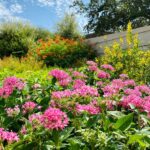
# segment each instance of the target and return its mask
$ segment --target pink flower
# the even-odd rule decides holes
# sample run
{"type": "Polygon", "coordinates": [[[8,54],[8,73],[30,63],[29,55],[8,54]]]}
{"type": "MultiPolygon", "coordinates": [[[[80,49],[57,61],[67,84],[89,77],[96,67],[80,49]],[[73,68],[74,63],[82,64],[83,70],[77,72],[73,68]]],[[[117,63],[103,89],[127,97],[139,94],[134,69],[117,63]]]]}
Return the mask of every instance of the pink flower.
{"type": "Polygon", "coordinates": [[[37,83],[33,85],[33,89],[37,89],[41,87],[41,85],[37,83]]]}
{"type": "Polygon", "coordinates": [[[25,115],[25,113],[33,111],[37,105],[37,104],[31,101],[27,101],[29,102],[24,102],[26,103],[22,105],[23,112],[25,115]]]}
{"type": "Polygon", "coordinates": [[[71,76],[70,78],[69,76],[68,78],[61,80],[58,81],[59,85],[65,87],[69,85],[69,84],[72,80],[71,76]]]}
{"type": "Polygon", "coordinates": [[[76,79],[75,81],[74,79],[74,83],[73,88],[76,89],[80,88],[85,85],[85,81],[80,79],[76,79]]]}
{"type": "Polygon", "coordinates": [[[145,97],[144,98],[145,101],[150,101],[150,96],[147,96],[145,97]]]}
{"type": "Polygon", "coordinates": [[[7,108],[5,109],[7,113],[7,114],[9,117],[13,117],[17,116],[20,112],[20,109],[18,105],[17,105],[13,108],[7,108]]]}
{"type": "Polygon", "coordinates": [[[68,118],[66,114],[59,109],[55,108],[53,108],[49,107],[44,113],[42,116],[41,121],[42,125],[46,128],[50,130],[56,129],[57,130],[61,129],[61,130],[67,126],[69,122],[68,123],[68,118]]]}
{"type": "Polygon", "coordinates": [[[68,90],[60,91],[52,92],[52,99],[57,99],[68,98],[74,96],[80,96],[84,97],[88,96],[95,97],[99,96],[98,90],[95,88],[90,86],[84,85],[82,86],[81,87],[71,91],[72,90],[68,90]]]}
{"type": "Polygon", "coordinates": [[[32,124],[33,128],[37,128],[37,127],[41,126],[41,122],[42,116],[41,114],[33,114],[29,116],[29,122],[32,124]]]}
{"type": "Polygon", "coordinates": [[[76,111],[79,113],[86,111],[87,112],[90,114],[92,114],[92,115],[100,113],[100,108],[95,106],[92,104],[83,105],[77,104],[76,107],[76,111]]]}
{"type": "Polygon", "coordinates": [[[134,95],[130,95],[128,96],[124,96],[122,102],[121,102],[123,107],[127,108],[131,106],[129,105],[132,105],[137,108],[142,108],[143,106],[143,102],[145,101],[141,100],[143,99],[138,96],[134,95]]]}
{"type": "Polygon", "coordinates": [[[17,134],[17,133],[11,131],[11,132],[6,131],[2,128],[0,128],[0,140],[5,141],[5,140],[10,144],[14,142],[19,140],[19,138],[17,134]]]}
{"type": "Polygon", "coordinates": [[[115,107],[117,103],[115,102],[117,101],[112,100],[103,100],[102,103],[106,105],[107,110],[114,110],[114,105],[115,107]]]}
{"type": "Polygon", "coordinates": [[[114,79],[114,81],[113,79],[111,83],[113,87],[114,88],[117,90],[120,90],[124,88],[125,84],[124,83],[121,79],[114,79]]]}
{"type": "Polygon", "coordinates": [[[134,88],[142,92],[143,93],[150,95],[150,87],[149,87],[146,85],[139,85],[141,86],[137,86],[134,88]]]}
{"type": "Polygon", "coordinates": [[[101,87],[103,84],[103,82],[102,81],[98,81],[96,84],[96,85],[101,87]]]}
{"type": "Polygon", "coordinates": [[[134,80],[125,80],[124,82],[125,86],[136,86],[136,84],[134,80]]]}
{"type": "Polygon", "coordinates": [[[115,95],[119,92],[117,88],[116,90],[112,85],[108,85],[103,88],[102,89],[104,93],[104,97],[111,97],[115,95]]]}
{"type": "Polygon", "coordinates": [[[4,81],[3,83],[3,87],[9,87],[16,88],[20,90],[22,90],[23,89],[25,85],[21,80],[21,79],[14,77],[7,77],[4,81]]]}
{"type": "Polygon", "coordinates": [[[21,80],[21,79],[14,77],[9,77],[5,78],[5,79],[3,83],[3,86],[4,87],[0,88],[0,96],[4,98],[6,98],[10,96],[13,92],[15,89],[22,90],[23,89],[25,85],[21,80]]]}
{"type": "Polygon", "coordinates": [[[76,89],[72,92],[75,92],[73,94],[77,96],[81,96],[84,97],[88,96],[95,97],[99,96],[99,94],[97,88],[91,87],[92,86],[83,85],[85,86],[81,86],[81,88],[76,89]]]}
{"type": "Polygon", "coordinates": [[[25,126],[24,125],[21,129],[20,133],[24,135],[27,134],[27,130],[25,126]]]}
{"type": "Polygon", "coordinates": [[[100,78],[110,78],[110,74],[105,72],[101,70],[99,70],[97,75],[99,79],[100,78]]]}
{"type": "Polygon", "coordinates": [[[65,91],[60,91],[52,92],[52,99],[59,99],[69,97],[73,95],[71,94],[73,94],[71,90],[63,90],[65,91]]]}
{"type": "Polygon", "coordinates": [[[130,95],[133,94],[138,96],[142,96],[142,93],[137,89],[133,89],[127,88],[129,89],[124,90],[124,92],[126,95],[130,95]]]}
{"type": "Polygon", "coordinates": [[[80,72],[76,71],[73,72],[73,77],[82,78],[86,78],[88,77],[84,74],[80,72]]]}
{"type": "Polygon", "coordinates": [[[101,67],[105,69],[107,69],[111,71],[114,71],[115,70],[111,65],[107,64],[103,64],[101,67]]]}
{"type": "Polygon", "coordinates": [[[93,61],[87,61],[86,64],[92,66],[98,66],[96,65],[98,64],[93,61]]]}
{"type": "Polygon", "coordinates": [[[91,71],[97,71],[98,69],[98,67],[94,65],[90,66],[88,66],[88,69],[91,71]]]}
{"type": "Polygon", "coordinates": [[[68,73],[62,70],[56,69],[54,69],[50,71],[49,74],[50,75],[54,77],[58,80],[62,80],[68,78],[69,77],[68,73]]]}
{"type": "Polygon", "coordinates": [[[121,74],[118,76],[122,79],[127,79],[128,77],[128,75],[126,74],[121,74]]]}
{"type": "Polygon", "coordinates": [[[145,111],[149,113],[150,113],[150,100],[146,101],[145,100],[143,107],[144,111],[145,111]]]}

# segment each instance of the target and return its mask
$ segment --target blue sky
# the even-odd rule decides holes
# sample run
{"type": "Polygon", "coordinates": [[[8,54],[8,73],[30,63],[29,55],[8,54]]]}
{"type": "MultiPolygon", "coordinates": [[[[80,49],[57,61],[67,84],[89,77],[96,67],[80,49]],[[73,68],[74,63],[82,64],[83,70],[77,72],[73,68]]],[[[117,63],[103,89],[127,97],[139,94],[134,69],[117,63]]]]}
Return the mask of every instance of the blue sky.
{"type": "MultiPolygon", "coordinates": [[[[74,12],[73,8],[69,8],[69,5],[74,1],[72,0],[0,0],[0,21],[5,20],[18,20],[27,21],[36,26],[45,28],[51,31],[55,31],[55,29],[57,22],[62,19],[65,12],[69,13],[74,12]]],[[[83,26],[86,24],[87,20],[85,17],[78,14],[76,14],[76,16],[79,26],[80,30],[82,30],[83,26]]],[[[84,0],[86,1],[88,0],[84,0]]]]}

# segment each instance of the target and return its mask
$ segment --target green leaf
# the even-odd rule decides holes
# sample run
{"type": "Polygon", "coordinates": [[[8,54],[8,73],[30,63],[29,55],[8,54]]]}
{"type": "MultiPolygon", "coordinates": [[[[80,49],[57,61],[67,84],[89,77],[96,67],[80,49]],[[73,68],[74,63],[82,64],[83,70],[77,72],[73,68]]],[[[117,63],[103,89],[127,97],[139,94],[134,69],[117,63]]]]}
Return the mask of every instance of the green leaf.
{"type": "Polygon", "coordinates": [[[75,127],[67,127],[69,128],[65,128],[60,134],[60,140],[63,141],[67,139],[70,135],[74,128],[75,127]]]}
{"type": "Polygon", "coordinates": [[[82,146],[85,144],[81,143],[83,142],[76,138],[70,138],[69,140],[68,138],[69,146],[70,144],[69,150],[79,150],[81,145],[82,146]]]}
{"type": "Polygon", "coordinates": [[[139,134],[133,134],[135,135],[130,135],[129,138],[128,144],[133,144],[137,143],[142,147],[146,147],[147,143],[144,139],[145,137],[145,135],[139,134]]]}
{"type": "Polygon", "coordinates": [[[118,129],[122,131],[126,130],[131,124],[133,120],[133,113],[132,113],[130,114],[129,114],[120,118],[120,120],[119,118],[115,124],[114,123],[114,128],[117,129],[118,129]]]}
{"type": "Polygon", "coordinates": [[[114,117],[119,119],[120,118],[124,116],[124,114],[122,112],[118,111],[107,111],[108,114],[114,117]]]}

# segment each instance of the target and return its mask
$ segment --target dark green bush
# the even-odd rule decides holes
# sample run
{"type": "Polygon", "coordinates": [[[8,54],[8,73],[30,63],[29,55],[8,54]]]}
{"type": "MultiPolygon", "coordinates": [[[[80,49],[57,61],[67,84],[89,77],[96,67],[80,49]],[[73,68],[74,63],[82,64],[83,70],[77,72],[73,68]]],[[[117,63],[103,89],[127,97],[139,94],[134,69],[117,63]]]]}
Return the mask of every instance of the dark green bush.
{"type": "Polygon", "coordinates": [[[11,55],[19,57],[26,55],[28,51],[34,42],[35,42],[40,39],[44,39],[44,40],[49,37],[50,37],[50,32],[44,29],[40,28],[36,28],[27,23],[17,22],[5,22],[0,25],[0,58],[2,58],[5,56],[9,56],[11,55]]]}

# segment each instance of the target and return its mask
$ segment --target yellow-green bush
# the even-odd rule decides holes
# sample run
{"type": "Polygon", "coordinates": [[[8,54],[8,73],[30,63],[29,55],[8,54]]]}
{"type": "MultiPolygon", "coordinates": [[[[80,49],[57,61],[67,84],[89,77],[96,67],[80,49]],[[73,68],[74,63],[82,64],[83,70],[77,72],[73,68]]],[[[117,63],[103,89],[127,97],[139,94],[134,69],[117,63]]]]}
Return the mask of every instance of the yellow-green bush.
{"type": "Polygon", "coordinates": [[[26,71],[34,71],[39,70],[44,67],[43,62],[39,61],[38,61],[33,57],[28,55],[27,57],[24,57],[20,59],[12,56],[3,58],[4,59],[0,59],[0,69],[1,71],[5,69],[9,69],[10,71],[14,71],[13,70],[19,73],[26,71]]]}
{"type": "Polygon", "coordinates": [[[124,50],[122,45],[123,43],[124,42],[122,38],[120,38],[120,42],[114,42],[114,44],[110,47],[105,47],[104,50],[104,55],[98,58],[97,57],[97,62],[99,62],[101,64],[109,64],[113,65],[116,69],[116,75],[121,74],[119,73],[124,73],[129,75],[129,77],[134,79],[138,82],[142,84],[142,83],[146,83],[149,84],[150,82],[150,50],[142,50],[139,48],[139,44],[138,35],[136,34],[133,35],[132,32],[132,26],[130,22],[128,25],[126,41],[127,47],[128,48],[124,50]]]}

